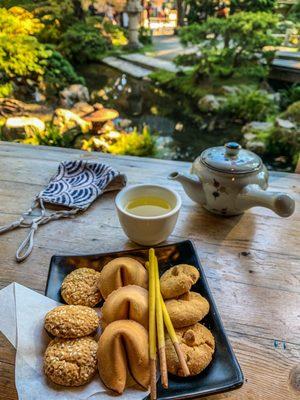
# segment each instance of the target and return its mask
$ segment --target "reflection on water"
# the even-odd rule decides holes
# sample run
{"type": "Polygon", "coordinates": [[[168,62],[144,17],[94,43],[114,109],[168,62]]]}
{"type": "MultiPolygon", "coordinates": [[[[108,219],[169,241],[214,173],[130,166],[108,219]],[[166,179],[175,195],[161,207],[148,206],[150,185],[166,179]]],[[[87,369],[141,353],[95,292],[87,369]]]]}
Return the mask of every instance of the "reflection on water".
{"type": "Polygon", "coordinates": [[[116,108],[119,112],[121,117],[132,120],[136,126],[141,127],[145,124],[149,126],[152,132],[158,136],[158,157],[191,161],[205,148],[218,145],[222,145],[227,141],[234,140],[239,141],[242,135],[236,126],[227,126],[215,128],[213,120],[207,121],[202,121],[196,105],[191,99],[171,93],[166,93],[149,82],[134,79],[110,67],[100,64],[93,64],[79,68],[78,72],[84,77],[92,95],[92,100],[100,102],[106,106],[116,108]],[[200,121],[195,123],[195,118],[200,121]]]}

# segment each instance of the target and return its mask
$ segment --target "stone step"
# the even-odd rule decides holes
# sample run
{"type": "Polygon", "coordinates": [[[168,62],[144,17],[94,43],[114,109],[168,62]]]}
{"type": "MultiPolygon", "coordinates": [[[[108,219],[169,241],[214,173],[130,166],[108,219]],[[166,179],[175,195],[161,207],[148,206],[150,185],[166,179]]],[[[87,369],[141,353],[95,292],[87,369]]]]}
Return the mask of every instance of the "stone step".
{"type": "Polygon", "coordinates": [[[295,60],[291,60],[275,58],[272,62],[272,66],[278,68],[293,70],[295,70],[300,73],[300,59],[299,61],[295,60]]]}
{"type": "Polygon", "coordinates": [[[143,79],[148,77],[148,76],[152,71],[148,69],[138,66],[130,62],[121,59],[116,57],[107,57],[102,60],[104,64],[106,64],[119,70],[135,78],[139,79],[143,79]]]}
{"type": "Polygon", "coordinates": [[[125,60],[153,70],[161,69],[169,72],[173,72],[175,73],[183,69],[179,67],[178,67],[172,62],[167,60],[163,60],[158,58],[153,57],[144,55],[139,53],[132,53],[130,54],[125,54],[120,56],[121,58],[125,60]]]}
{"type": "Polygon", "coordinates": [[[291,60],[300,61],[300,52],[284,51],[278,51],[275,53],[275,57],[281,59],[286,59],[291,60]]]}

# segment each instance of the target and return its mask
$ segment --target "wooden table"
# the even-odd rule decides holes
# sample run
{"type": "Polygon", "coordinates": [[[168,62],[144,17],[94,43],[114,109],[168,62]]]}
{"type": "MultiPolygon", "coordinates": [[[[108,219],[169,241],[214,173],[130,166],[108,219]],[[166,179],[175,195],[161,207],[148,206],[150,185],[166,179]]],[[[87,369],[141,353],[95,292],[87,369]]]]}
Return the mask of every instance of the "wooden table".
{"type": "MultiPolygon", "coordinates": [[[[40,191],[57,168],[59,161],[82,158],[103,160],[127,174],[129,183],[155,183],[169,186],[178,191],[183,198],[183,205],[177,226],[169,242],[188,238],[194,241],[228,334],[245,376],[244,386],[240,389],[229,393],[212,396],[212,400],[228,399],[237,400],[295,400],[300,398],[300,387],[294,392],[289,379],[290,372],[300,361],[300,175],[272,172],[270,178],[270,187],[275,190],[282,190],[293,195],[298,204],[294,215],[287,219],[280,218],[267,209],[255,208],[239,217],[223,218],[210,214],[187,198],[179,184],[166,180],[166,176],[175,169],[186,173],[191,165],[179,162],[127,157],[119,157],[57,148],[35,147],[11,144],[2,142],[0,148],[0,223],[4,224],[16,219],[20,212],[28,208],[34,195],[40,191]]],[[[21,265],[13,261],[16,248],[24,236],[24,231],[15,231],[0,237],[0,289],[15,281],[44,294],[50,257],[54,254],[96,253],[134,247],[127,239],[119,225],[113,202],[114,194],[109,193],[102,196],[86,213],[71,220],[57,221],[41,227],[37,234],[35,248],[30,258],[21,265]]],[[[0,338],[0,399],[11,400],[18,399],[14,384],[14,364],[15,350],[1,333],[0,338]]]]}

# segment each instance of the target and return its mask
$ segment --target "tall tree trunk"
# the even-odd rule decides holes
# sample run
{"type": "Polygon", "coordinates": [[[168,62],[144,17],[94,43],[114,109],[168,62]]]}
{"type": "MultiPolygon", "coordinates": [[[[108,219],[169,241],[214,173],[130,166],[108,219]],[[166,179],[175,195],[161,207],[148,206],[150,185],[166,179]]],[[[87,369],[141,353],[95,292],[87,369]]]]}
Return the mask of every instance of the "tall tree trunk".
{"type": "Polygon", "coordinates": [[[185,4],[184,0],[177,0],[177,7],[178,17],[177,24],[179,27],[184,26],[185,10],[185,4]]]}
{"type": "Polygon", "coordinates": [[[74,13],[76,17],[80,20],[83,20],[84,16],[84,11],[82,5],[81,0],[72,0],[74,8],[74,13]]]}

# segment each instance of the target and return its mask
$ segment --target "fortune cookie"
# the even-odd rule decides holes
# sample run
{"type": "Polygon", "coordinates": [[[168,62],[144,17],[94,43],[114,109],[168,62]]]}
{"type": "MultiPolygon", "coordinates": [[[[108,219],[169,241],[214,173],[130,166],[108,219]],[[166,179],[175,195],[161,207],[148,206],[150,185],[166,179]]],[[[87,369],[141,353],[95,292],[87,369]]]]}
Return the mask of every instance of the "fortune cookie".
{"type": "Polygon", "coordinates": [[[97,351],[99,375],[106,387],[120,394],[122,394],[126,386],[127,374],[128,370],[136,382],[144,388],[148,388],[150,381],[149,348],[148,350],[148,332],[144,327],[135,321],[127,320],[120,320],[112,322],[108,325],[100,337],[97,351]]]}
{"type": "Polygon", "coordinates": [[[104,299],[106,299],[110,293],[119,288],[124,286],[131,285],[135,285],[140,286],[144,288],[148,288],[148,272],[140,262],[132,258],[126,257],[122,257],[114,259],[104,266],[100,274],[98,285],[101,293],[104,299]]]}
{"type": "Polygon", "coordinates": [[[130,285],[121,287],[111,293],[107,298],[102,308],[102,319],[101,323],[103,329],[104,328],[113,321],[130,319],[139,323],[148,329],[148,291],[142,287],[135,285],[130,285]]]}

